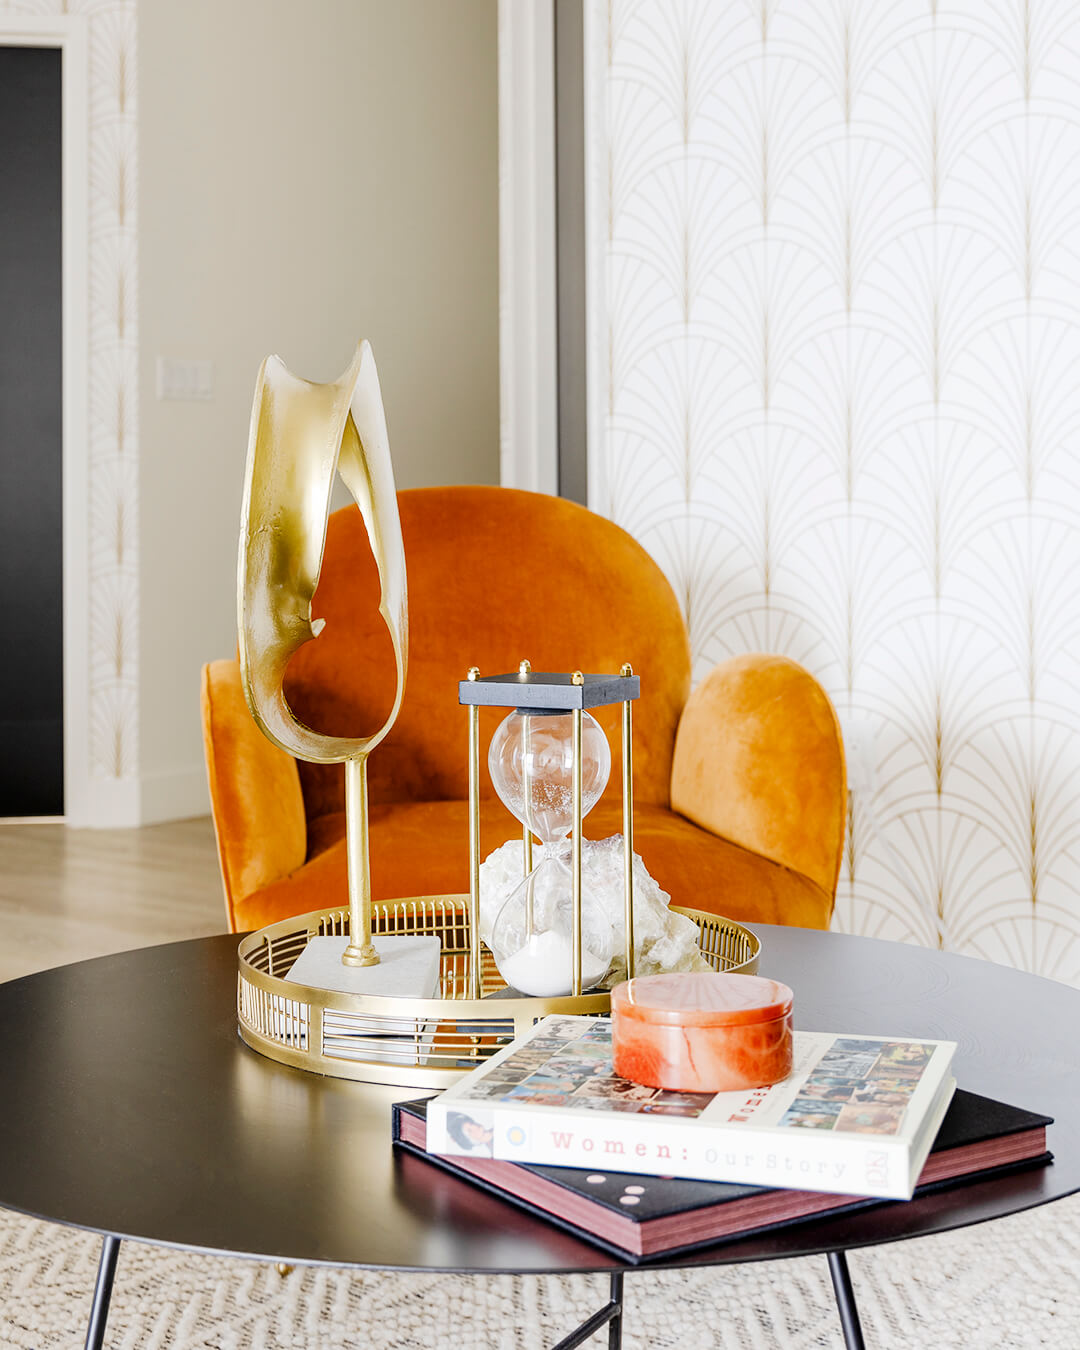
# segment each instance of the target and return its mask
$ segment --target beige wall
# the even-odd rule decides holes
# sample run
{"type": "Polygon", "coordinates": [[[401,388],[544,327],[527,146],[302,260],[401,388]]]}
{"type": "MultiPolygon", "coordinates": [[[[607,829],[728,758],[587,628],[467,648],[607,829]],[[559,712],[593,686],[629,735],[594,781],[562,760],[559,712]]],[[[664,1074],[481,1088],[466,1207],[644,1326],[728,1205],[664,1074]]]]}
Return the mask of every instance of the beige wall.
{"type": "Polygon", "coordinates": [[[496,0],[183,0],[139,0],[140,536],[140,750],[144,819],[192,812],[205,803],[197,699],[199,665],[235,650],[235,560],[248,419],[256,371],[264,355],[277,351],[297,373],[321,381],[341,373],[359,336],[370,339],[378,362],[399,485],[498,480],[496,0]],[[154,391],[157,356],[213,360],[215,397],[207,403],[159,401],[154,391]]]}

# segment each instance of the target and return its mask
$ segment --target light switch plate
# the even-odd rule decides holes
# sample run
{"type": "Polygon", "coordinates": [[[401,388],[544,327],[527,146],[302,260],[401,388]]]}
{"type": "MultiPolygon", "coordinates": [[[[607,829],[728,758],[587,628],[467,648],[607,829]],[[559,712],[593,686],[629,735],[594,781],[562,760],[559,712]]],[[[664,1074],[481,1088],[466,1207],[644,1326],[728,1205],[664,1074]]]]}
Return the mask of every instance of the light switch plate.
{"type": "Polygon", "coordinates": [[[157,398],[163,400],[209,401],[213,396],[213,363],[209,360],[183,360],[158,356],[156,364],[157,398]]]}

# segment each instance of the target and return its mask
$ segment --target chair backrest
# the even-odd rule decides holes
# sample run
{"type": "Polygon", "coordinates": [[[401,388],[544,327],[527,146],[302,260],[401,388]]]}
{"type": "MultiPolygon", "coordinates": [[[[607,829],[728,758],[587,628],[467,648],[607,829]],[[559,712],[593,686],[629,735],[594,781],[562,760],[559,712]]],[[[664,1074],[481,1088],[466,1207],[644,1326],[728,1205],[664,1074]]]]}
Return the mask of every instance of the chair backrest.
{"type": "MultiPolygon", "coordinates": [[[[641,698],[634,706],[635,799],[668,805],[675,734],[691,681],[687,633],[675,595],[659,568],[634,539],[612,522],[564,499],[498,487],[462,486],[419,489],[398,493],[408,572],[410,635],[408,677],[403,706],[390,735],[371,755],[368,768],[370,803],[463,799],[468,795],[467,714],[457,701],[457,684],[474,664],[485,675],[514,671],[525,657],[536,671],[617,672],[627,660],[641,678],[641,698]]],[[[321,635],[292,658],[285,690],[295,714],[320,732],[360,735],[377,727],[389,709],[395,684],[390,640],[378,611],[379,582],[360,514],[351,506],[330,517],[323,567],[311,613],[327,622],[321,635]]],[[[299,765],[308,820],[343,808],[343,766],[299,765]]],[[[492,796],[485,751],[504,711],[484,710],[481,721],[482,792],[492,796]]],[[[618,707],[598,716],[611,740],[614,767],[619,763],[618,707]]]]}

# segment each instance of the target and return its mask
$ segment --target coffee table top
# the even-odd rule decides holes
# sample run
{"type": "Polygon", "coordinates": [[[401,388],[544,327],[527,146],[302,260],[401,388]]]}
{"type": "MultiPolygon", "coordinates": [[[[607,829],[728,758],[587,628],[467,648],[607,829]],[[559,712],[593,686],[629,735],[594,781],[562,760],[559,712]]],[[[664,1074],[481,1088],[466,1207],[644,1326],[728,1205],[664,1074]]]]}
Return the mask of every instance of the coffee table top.
{"type": "MultiPolygon", "coordinates": [[[[235,1018],[236,936],[229,935],[144,949],[65,966],[0,985],[0,1101],[0,1206],[65,1224],[184,1248],[302,1263],[499,1273],[611,1270],[620,1264],[605,1253],[390,1146],[390,1102],[418,1094],[308,1075],[265,1059],[239,1041],[235,1018]]],[[[649,1267],[702,1265],[820,1253],[947,1230],[1035,1206],[1080,1190],[1080,1065],[1074,1043],[1080,1020],[1080,990],[998,966],[910,946],[820,932],[757,925],[763,940],[762,972],[796,989],[796,1025],[805,1029],[948,1038],[959,1042],[955,1071],[960,1086],[1056,1117],[1049,1133],[1054,1165],[731,1242],[649,1267]]]]}

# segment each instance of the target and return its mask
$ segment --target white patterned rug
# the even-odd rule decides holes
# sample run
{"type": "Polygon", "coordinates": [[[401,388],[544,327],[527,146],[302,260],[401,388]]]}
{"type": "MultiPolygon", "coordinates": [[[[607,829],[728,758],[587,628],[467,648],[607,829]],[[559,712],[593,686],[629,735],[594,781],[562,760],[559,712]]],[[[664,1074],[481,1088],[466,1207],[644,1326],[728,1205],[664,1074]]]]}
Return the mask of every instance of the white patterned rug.
{"type": "MultiPolygon", "coordinates": [[[[297,1268],[284,1277],[268,1264],[190,1255],[129,1242],[121,1247],[106,1341],[109,1350],[386,1350],[546,1350],[607,1299],[607,1278],[414,1276],[297,1268]]],[[[869,1350],[929,1347],[937,1350],[990,1350],[1050,1346],[1065,1350],[1080,1344],[1080,1200],[1073,1198],[1037,1211],[956,1233],[851,1254],[849,1261],[869,1350]]],[[[626,1278],[625,1350],[772,1350],[843,1346],[824,1257],[682,1273],[631,1271],[626,1278]]],[[[0,1212],[0,1345],[28,1350],[68,1350],[82,1345],[100,1245],[96,1237],[0,1212]]],[[[594,1337],[589,1346],[606,1346],[606,1331],[594,1337]]]]}

